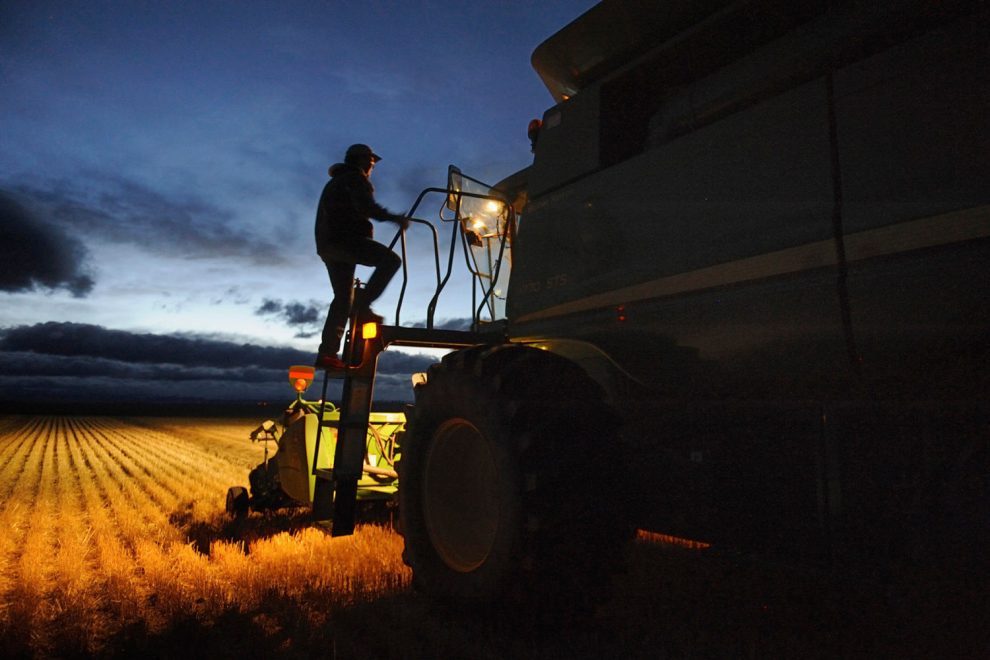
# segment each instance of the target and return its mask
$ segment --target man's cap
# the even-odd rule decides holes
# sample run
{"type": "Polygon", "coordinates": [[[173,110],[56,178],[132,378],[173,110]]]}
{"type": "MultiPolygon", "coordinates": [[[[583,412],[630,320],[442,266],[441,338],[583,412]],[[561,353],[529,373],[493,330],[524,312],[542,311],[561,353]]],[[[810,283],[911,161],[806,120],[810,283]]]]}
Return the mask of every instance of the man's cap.
{"type": "Polygon", "coordinates": [[[353,144],[347,150],[345,156],[345,160],[351,160],[358,157],[369,156],[376,162],[382,160],[382,157],[377,154],[367,144],[353,144]]]}

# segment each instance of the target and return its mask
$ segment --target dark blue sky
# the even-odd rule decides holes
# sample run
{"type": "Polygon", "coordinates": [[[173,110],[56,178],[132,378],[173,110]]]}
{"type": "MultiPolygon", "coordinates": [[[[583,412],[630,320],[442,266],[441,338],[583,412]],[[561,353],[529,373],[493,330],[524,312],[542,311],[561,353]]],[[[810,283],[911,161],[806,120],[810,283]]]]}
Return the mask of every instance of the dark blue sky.
{"type": "MultiPolygon", "coordinates": [[[[368,142],[385,157],[373,174],[380,202],[396,211],[407,209],[420,189],[444,184],[448,163],[492,183],[529,163],[526,124],[553,103],[528,61],[538,43],[595,4],[589,1],[509,2],[14,2],[0,3],[0,204],[3,237],[0,262],[0,400],[22,395],[24,371],[34,369],[35,388],[52,394],[100,390],[109,399],[117,389],[180,397],[192,387],[250,398],[266,391],[266,375],[225,372],[237,352],[212,365],[205,341],[223,355],[226,346],[252,345],[290,351],[301,358],[313,351],[329,294],[326,273],[312,246],[313,213],[328,168],[351,142],[368,142]],[[103,349],[66,348],[64,337],[83,332],[112,339],[103,349]],[[181,354],[186,348],[218,372],[193,372],[181,354]],[[146,346],[143,360],[111,348],[132,342],[146,346]],[[159,352],[162,334],[186,341],[159,352]],[[175,364],[165,374],[147,365],[175,364]]],[[[422,320],[429,278],[411,286],[405,321],[422,320]]],[[[439,320],[468,316],[467,297],[458,302],[456,295],[438,310],[439,320]]],[[[410,268],[426,267],[427,236],[412,236],[410,268]]],[[[397,286],[384,296],[380,311],[390,312],[397,286]]],[[[282,388],[283,375],[266,361],[276,388],[282,388]]],[[[434,220],[438,203],[418,215],[434,220]]],[[[237,368],[262,367],[260,356],[237,368]]],[[[389,227],[380,225],[379,239],[391,238],[389,227]]],[[[383,399],[399,392],[379,389],[383,399]]]]}

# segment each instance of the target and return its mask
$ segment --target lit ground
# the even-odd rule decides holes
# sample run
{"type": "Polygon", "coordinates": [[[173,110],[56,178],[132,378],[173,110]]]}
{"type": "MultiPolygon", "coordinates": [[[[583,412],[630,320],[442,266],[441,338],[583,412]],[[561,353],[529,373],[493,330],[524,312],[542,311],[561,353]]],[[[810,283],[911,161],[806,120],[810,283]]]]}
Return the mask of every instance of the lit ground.
{"type": "Polygon", "coordinates": [[[600,657],[979,657],[986,646],[985,594],[970,588],[947,600],[931,601],[924,585],[879,588],[721,557],[643,537],[630,546],[628,571],[617,578],[615,590],[590,619],[545,629],[505,615],[481,616],[446,610],[409,589],[410,573],[401,560],[402,538],[384,525],[363,525],[353,537],[333,539],[313,527],[305,510],[231,521],[222,513],[227,486],[247,483],[247,471],[262,459],[262,447],[247,440],[247,433],[259,420],[184,420],[180,419],[0,416],[0,593],[0,657],[128,656],[161,657],[559,658],[600,657]]]}

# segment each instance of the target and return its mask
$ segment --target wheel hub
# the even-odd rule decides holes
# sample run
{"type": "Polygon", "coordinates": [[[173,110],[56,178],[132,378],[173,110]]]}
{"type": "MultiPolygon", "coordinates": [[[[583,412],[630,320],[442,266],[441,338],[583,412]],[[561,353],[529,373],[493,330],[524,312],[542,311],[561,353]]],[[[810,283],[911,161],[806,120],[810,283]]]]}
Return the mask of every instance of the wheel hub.
{"type": "Polygon", "coordinates": [[[426,459],[423,487],[423,507],[427,530],[433,546],[442,560],[453,570],[464,573],[474,571],[486,561],[494,544],[498,528],[500,512],[497,484],[498,472],[490,443],[483,433],[471,422],[461,417],[445,421],[435,432],[426,459]]]}

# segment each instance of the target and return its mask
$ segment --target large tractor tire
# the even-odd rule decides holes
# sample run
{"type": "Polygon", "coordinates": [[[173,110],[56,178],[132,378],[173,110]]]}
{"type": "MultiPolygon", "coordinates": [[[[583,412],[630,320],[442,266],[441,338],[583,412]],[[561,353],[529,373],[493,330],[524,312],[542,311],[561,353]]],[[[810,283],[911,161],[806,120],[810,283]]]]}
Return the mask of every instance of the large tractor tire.
{"type": "Polygon", "coordinates": [[[622,559],[632,528],[627,521],[628,502],[622,493],[621,455],[617,418],[604,403],[601,388],[573,363],[551,353],[527,347],[503,346],[470,348],[449,355],[429,370],[427,383],[417,388],[415,409],[404,439],[400,471],[400,522],[405,541],[404,560],[412,568],[415,587],[455,606],[507,605],[518,611],[562,614],[587,609],[606,596],[606,586],[622,559]]]}

